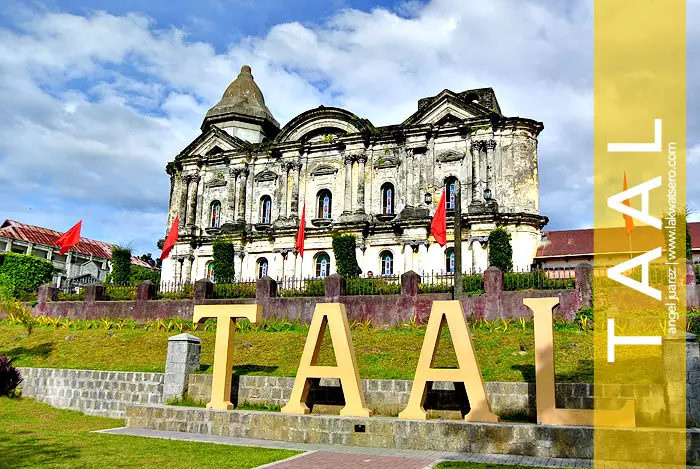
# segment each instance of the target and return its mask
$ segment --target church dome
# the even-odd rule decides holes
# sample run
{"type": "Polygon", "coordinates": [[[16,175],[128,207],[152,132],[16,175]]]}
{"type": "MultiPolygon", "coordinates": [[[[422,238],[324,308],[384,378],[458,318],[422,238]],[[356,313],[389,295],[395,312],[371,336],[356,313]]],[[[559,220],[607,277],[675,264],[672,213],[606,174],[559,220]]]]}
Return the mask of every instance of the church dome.
{"type": "Polygon", "coordinates": [[[262,92],[255,82],[249,66],[244,64],[238,76],[226,89],[220,101],[207,112],[205,119],[214,118],[233,113],[262,118],[266,118],[275,123],[276,121],[267,107],[262,92]]]}

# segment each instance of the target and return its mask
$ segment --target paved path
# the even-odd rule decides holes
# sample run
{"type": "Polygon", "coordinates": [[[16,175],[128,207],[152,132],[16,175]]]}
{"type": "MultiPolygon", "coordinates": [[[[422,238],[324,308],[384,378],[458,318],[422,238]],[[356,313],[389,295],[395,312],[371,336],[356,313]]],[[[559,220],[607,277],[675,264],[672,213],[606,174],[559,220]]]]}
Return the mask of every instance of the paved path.
{"type": "MultiPolygon", "coordinates": [[[[291,458],[266,465],[260,468],[288,469],[299,468],[327,469],[364,468],[397,469],[419,469],[435,467],[440,461],[463,461],[499,464],[546,467],[590,468],[594,466],[591,460],[575,459],[540,458],[523,456],[501,455],[389,449],[333,445],[305,444],[218,436],[192,433],[135,429],[127,427],[97,431],[103,433],[197,442],[303,451],[304,453],[291,458]]],[[[644,464],[638,463],[610,462],[603,464],[596,464],[596,469],[677,469],[677,466],[644,464]]],[[[700,469],[700,466],[688,466],[688,469],[700,469]]]]}

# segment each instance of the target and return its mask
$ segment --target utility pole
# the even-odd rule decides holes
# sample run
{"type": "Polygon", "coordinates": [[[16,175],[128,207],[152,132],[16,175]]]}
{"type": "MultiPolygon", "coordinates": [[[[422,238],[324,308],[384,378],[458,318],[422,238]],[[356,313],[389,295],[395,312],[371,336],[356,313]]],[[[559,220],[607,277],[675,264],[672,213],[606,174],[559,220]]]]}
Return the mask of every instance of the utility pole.
{"type": "Polygon", "coordinates": [[[457,300],[462,298],[463,294],[462,271],[462,257],[461,234],[461,185],[459,180],[455,181],[454,195],[455,199],[454,210],[454,255],[455,259],[454,274],[453,299],[457,300]]]}

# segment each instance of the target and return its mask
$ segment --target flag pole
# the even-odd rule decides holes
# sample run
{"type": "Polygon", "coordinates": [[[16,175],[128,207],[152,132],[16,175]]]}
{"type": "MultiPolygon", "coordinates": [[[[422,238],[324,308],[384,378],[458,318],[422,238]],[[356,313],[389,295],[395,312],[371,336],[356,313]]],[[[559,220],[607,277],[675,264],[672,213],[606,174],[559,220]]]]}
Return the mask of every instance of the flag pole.
{"type": "Polygon", "coordinates": [[[463,296],[462,269],[462,254],[461,231],[461,185],[459,181],[455,181],[455,196],[454,225],[454,245],[455,267],[453,293],[453,299],[458,300],[463,296]]]}

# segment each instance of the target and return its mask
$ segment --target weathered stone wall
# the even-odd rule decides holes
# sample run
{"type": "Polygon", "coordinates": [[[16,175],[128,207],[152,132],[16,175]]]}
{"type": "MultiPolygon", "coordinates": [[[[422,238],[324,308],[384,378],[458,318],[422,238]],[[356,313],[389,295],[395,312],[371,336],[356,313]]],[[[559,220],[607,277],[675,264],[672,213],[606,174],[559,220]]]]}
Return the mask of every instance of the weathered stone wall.
{"type": "Polygon", "coordinates": [[[164,374],[158,373],[124,372],[35,368],[21,368],[21,372],[24,379],[21,385],[22,396],[31,397],[59,408],[78,410],[90,415],[118,418],[123,418],[127,404],[162,404],[164,374]]]}
{"type": "MultiPolygon", "coordinates": [[[[660,397],[664,395],[664,385],[608,385],[596,388],[597,393],[601,398],[601,407],[613,409],[620,408],[626,399],[634,399],[637,412],[637,424],[643,425],[658,421],[664,409],[658,407],[660,397]]],[[[492,409],[500,417],[536,421],[535,383],[513,382],[487,382],[486,389],[492,409]]],[[[282,406],[286,404],[291,394],[294,378],[265,376],[233,376],[231,401],[236,405],[244,402],[282,406]]],[[[362,387],[367,405],[376,415],[395,416],[406,407],[412,387],[412,380],[362,380],[362,387]]],[[[463,385],[446,382],[435,382],[426,395],[425,408],[429,415],[436,418],[459,419],[468,411],[467,396],[463,385]]],[[[329,414],[338,414],[344,402],[338,379],[312,380],[307,403],[314,413],[329,414]]],[[[557,407],[571,409],[593,409],[594,388],[592,384],[570,383],[556,383],[557,407]]],[[[211,375],[190,374],[187,395],[194,401],[207,402],[211,395],[211,375]]]]}
{"type": "MultiPolygon", "coordinates": [[[[540,426],[524,423],[503,423],[499,425],[458,421],[412,421],[393,418],[362,418],[309,415],[288,415],[270,412],[216,411],[203,409],[161,406],[129,406],[126,413],[126,425],[131,428],[191,432],[215,435],[314,444],[333,444],[382,448],[522,455],[540,457],[593,459],[593,427],[540,426]]],[[[623,446],[633,437],[639,446],[639,437],[647,438],[644,446],[655,450],[643,456],[647,463],[651,457],[657,463],[668,463],[675,449],[665,444],[670,438],[665,433],[685,430],[668,429],[642,433],[633,429],[599,429],[598,432],[612,432],[604,439],[623,446]]],[[[690,428],[687,432],[687,460],[690,465],[700,463],[700,430],[690,428]]]]}

